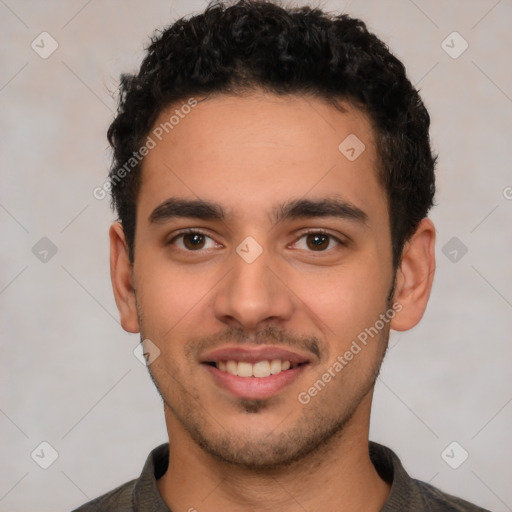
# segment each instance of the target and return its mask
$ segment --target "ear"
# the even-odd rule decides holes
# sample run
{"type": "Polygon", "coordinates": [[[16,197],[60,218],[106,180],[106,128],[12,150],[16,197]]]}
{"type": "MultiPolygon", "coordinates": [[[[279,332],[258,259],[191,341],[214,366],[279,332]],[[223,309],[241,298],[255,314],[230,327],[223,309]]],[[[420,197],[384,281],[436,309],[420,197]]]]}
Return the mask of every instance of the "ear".
{"type": "Polygon", "coordinates": [[[419,224],[411,239],[405,244],[402,254],[402,258],[397,272],[395,284],[394,301],[402,307],[396,309],[397,313],[391,322],[391,328],[398,331],[404,331],[412,328],[420,321],[425,311],[430,294],[435,270],[435,227],[430,219],[425,218],[419,224]]]}
{"type": "Polygon", "coordinates": [[[119,222],[114,222],[110,228],[109,234],[110,240],[110,264],[111,278],[115,299],[120,315],[121,325],[127,332],[136,333],[140,331],[136,307],[135,292],[132,283],[132,265],[129,258],[129,255],[123,228],[119,222]]]}

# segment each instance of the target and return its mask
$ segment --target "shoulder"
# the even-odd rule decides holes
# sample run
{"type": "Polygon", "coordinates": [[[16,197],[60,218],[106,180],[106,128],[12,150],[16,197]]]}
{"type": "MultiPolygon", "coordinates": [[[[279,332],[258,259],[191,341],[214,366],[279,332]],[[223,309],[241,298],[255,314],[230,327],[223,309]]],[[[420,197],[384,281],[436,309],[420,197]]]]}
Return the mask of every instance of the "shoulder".
{"type": "Polygon", "coordinates": [[[73,512],[92,512],[96,511],[107,512],[135,512],[145,510],[149,510],[166,512],[170,511],[162,500],[157,487],[157,479],[161,477],[165,472],[168,464],[169,448],[168,443],[165,443],[152,450],[147,458],[140,476],[89,502],[74,510],[73,512]]]}
{"type": "Polygon", "coordinates": [[[430,484],[411,478],[405,470],[396,454],[388,448],[370,441],[370,458],[381,478],[390,484],[391,488],[386,503],[380,512],[394,512],[406,510],[413,510],[417,512],[490,512],[462,499],[444,492],[430,484]]]}
{"type": "Polygon", "coordinates": [[[133,512],[133,491],[137,480],[134,479],[126,483],[103,495],[98,497],[71,512],[93,512],[101,510],[103,512],[133,512]]]}
{"type": "Polygon", "coordinates": [[[424,510],[432,511],[455,512],[489,512],[489,511],[467,501],[444,492],[433,486],[424,482],[412,479],[412,485],[416,488],[418,497],[424,507],[424,510]]]}

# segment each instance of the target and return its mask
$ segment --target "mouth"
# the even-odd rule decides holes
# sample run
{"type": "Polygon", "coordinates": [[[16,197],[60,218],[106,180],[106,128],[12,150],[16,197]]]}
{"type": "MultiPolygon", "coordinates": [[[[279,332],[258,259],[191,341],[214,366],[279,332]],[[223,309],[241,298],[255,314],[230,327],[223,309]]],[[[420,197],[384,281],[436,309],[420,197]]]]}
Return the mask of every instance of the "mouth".
{"type": "Polygon", "coordinates": [[[232,360],[222,360],[215,362],[207,362],[206,364],[213,366],[219,370],[238,377],[247,378],[253,377],[258,378],[265,378],[271,375],[277,375],[287,370],[297,368],[297,367],[308,363],[293,363],[288,360],[273,359],[271,360],[263,360],[253,363],[245,361],[238,361],[230,359],[232,360]]]}
{"type": "Polygon", "coordinates": [[[294,382],[310,363],[309,358],[297,353],[274,347],[233,347],[213,351],[202,358],[201,363],[213,378],[215,383],[230,394],[239,398],[252,399],[264,399],[272,397],[294,382]]]}

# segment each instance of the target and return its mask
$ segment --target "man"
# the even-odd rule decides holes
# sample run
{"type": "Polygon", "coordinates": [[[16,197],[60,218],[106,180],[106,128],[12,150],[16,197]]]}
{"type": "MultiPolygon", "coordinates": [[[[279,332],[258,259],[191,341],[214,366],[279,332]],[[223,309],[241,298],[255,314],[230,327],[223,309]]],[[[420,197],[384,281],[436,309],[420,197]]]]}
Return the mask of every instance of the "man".
{"type": "Polygon", "coordinates": [[[163,399],[169,442],[152,451],[139,478],[78,509],[84,511],[312,511],[483,510],[409,477],[392,451],[367,440],[374,384],[386,350],[390,329],[407,330],[419,323],[425,309],[433,280],[435,228],[427,216],[434,196],[434,159],[429,142],[429,116],[402,65],[361,21],[305,8],[288,10],[268,2],[241,2],[228,6],[213,3],[202,15],[176,22],[153,40],[138,75],[122,77],[119,111],[108,132],[115,159],[110,175],[113,203],[120,219],[110,229],[112,283],[124,330],[140,334],[150,373],[163,399]]]}

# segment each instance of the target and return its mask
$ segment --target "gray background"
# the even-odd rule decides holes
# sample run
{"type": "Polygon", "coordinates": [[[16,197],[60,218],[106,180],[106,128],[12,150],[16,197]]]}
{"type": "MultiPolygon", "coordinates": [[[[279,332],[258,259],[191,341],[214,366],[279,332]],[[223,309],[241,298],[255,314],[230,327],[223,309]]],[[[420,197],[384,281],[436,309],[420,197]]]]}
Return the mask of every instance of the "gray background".
{"type": "MultiPolygon", "coordinates": [[[[107,229],[113,217],[107,200],[96,200],[91,191],[102,184],[111,158],[104,134],[116,107],[112,97],[121,71],[133,71],[140,61],[150,33],[178,17],[200,9],[205,2],[123,1],[118,0],[30,1],[0,0],[0,149],[1,153],[0,236],[2,243],[0,285],[1,322],[0,511],[66,511],[138,475],[151,448],[167,440],[161,403],[143,365],[132,355],[139,337],[122,332],[109,282],[107,229]],[[39,53],[51,49],[51,41],[42,32],[47,31],[58,43],[58,49],[45,60],[30,46],[35,39],[39,53]],[[51,462],[51,451],[42,441],[49,442],[59,456],[46,471],[38,465],[51,462]]],[[[511,447],[512,385],[510,375],[512,318],[511,253],[512,182],[511,163],[512,131],[511,0],[478,0],[466,1],[358,0],[324,2],[322,6],[362,17],[405,63],[412,81],[417,84],[432,115],[433,144],[439,153],[437,206],[431,215],[438,229],[437,272],[432,297],[423,322],[410,332],[392,334],[390,349],[376,391],[371,437],[395,449],[410,474],[494,511],[512,510],[512,451],[511,447]],[[452,32],[457,31],[470,46],[459,57],[465,42],[452,32]],[[465,449],[469,458],[455,470],[463,457],[465,449]]],[[[199,510],[209,510],[207,500],[199,510]]]]}

